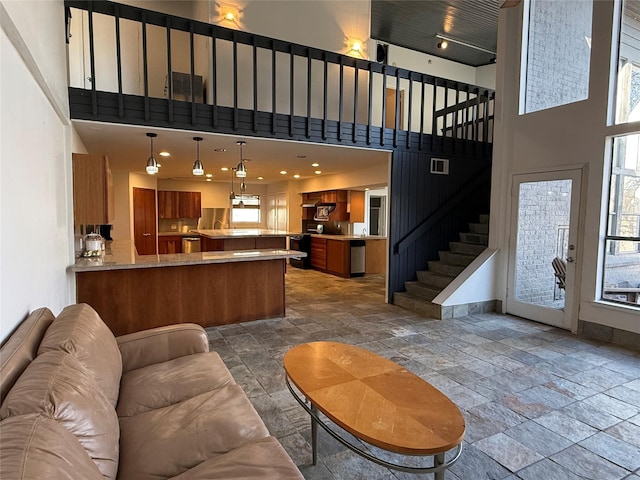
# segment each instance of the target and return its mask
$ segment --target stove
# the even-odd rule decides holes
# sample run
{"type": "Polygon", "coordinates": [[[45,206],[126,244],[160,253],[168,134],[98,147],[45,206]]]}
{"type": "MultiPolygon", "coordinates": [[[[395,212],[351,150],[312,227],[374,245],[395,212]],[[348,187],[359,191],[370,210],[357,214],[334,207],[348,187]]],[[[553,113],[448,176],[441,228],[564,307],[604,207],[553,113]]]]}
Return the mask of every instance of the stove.
{"type": "Polygon", "coordinates": [[[290,258],[290,265],[298,268],[305,269],[311,268],[311,234],[300,234],[298,235],[292,235],[289,237],[290,243],[290,250],[305,252],[307,256],[303,258],[290,258]]]}

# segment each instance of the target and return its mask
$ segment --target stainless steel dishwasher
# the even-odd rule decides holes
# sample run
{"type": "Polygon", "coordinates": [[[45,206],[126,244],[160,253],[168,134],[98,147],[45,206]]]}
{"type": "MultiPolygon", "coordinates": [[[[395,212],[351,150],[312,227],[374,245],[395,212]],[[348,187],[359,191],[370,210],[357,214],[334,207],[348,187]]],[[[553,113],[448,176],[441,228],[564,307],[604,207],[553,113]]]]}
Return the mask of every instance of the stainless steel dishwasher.
{"type": "Polygon", "coordinates": [[[182,253],[195,253],[201,251],[200,241],[200,237],[182,237],[182,253]]]}
{"type": "Polygon", "coordinates": [[[366,243],[365,240],[350,240],[350,253],[351,257],[350,268],[350,272],[351,276],[363,276],[365,273],[366,262],[365,253],[365,247],[366,243]]]}

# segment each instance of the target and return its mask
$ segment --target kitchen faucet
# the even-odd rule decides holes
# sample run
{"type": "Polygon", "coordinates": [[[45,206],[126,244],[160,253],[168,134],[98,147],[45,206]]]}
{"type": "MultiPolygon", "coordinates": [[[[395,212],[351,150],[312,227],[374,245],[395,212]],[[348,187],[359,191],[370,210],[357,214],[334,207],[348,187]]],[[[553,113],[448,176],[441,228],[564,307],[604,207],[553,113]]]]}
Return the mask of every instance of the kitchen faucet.
{"type": "Polygon", "coordinates": [[[220,226],[220,229],[222,229],[223,225],[222,221],[220,220],[216,220],[214,224],[214,227],[212,228],[216,229],[216,226],[219,222],[220,226]]]}

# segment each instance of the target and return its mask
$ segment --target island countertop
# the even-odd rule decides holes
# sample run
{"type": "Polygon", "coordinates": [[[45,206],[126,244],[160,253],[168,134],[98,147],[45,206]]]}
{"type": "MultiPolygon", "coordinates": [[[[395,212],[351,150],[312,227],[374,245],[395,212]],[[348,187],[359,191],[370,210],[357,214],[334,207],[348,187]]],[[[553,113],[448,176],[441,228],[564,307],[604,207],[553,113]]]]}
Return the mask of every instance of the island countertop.
{"type": "Polygon", "coordinates": [[[137,255],[135,248],[131,242],[125,241],[113,241],[101,257],[78,258],[73,266],[68,267],[74,272],[99,271],[131,269],[193,265],[271,260],[305,257],[307,253],[282,249],[266,249],[226,251],[168,254],[154,255],[137,255]]]}
{"type": "Polygon", "coordinates": [[[290,235],[290,232],[278,230],[258,229],[207,229],[205,230],[191,230],[190,234],[195,234],[207,237],[213,239],[236,238],[265,237],[285,237],[290,235]]]}
{"type": "Polygon", "coordinates": [[[357,235],[346,235],[324,234],[311,234],[311,237],[321,238],[335,240],[343,241],[358,240],[387,240],[387,236],[369,235],[365,236],[357,235]]]}

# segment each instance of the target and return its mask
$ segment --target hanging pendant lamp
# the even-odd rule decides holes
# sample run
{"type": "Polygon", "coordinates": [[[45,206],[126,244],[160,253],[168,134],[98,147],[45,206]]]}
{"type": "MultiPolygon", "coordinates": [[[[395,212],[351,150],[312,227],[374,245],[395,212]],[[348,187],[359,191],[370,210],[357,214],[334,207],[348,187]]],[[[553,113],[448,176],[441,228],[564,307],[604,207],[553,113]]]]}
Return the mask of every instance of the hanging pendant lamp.
{"type": "Polygon", "coordinates": [[[236,177],[243,178],[247,176],[247,173],[242,153],[242,147],[247,143],[243,141],[238,141],[237,144],[240,148],[240,161],[237,167],[236,168],[236,177]]]}
{"type": "Polygon", "coordinates": [[[231,168],[230,170],[231,174],[231,191],[229,197],[230,200],[232,200],[235,198],[234,185],[233,181],[235,168],[231,168]]]}
{"type": "Polygon", "coordinates": [[[193,137],[193,140],[196,141],[196,159],[193,165],[192,173],[196,176],[200,176],[204,175],[204,168],[202,163],[199,158],[199,144],[203,139],[200,137],[193,137]]]}
{"type": "Polygon", "coordinates": [[[146,167],[146,171],[149,175],[153,175],[158,173],[158,167],[157,162],[153,154],[153,138],[157,137],[157,134],[153,133],[146,133],[146,136],[150,138],[150,155],[147,161],[146,167]]]}

